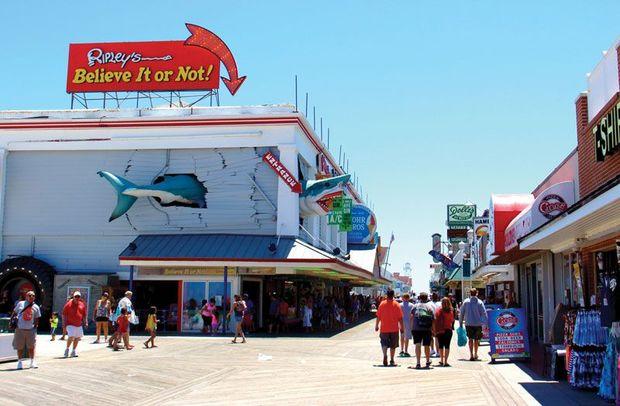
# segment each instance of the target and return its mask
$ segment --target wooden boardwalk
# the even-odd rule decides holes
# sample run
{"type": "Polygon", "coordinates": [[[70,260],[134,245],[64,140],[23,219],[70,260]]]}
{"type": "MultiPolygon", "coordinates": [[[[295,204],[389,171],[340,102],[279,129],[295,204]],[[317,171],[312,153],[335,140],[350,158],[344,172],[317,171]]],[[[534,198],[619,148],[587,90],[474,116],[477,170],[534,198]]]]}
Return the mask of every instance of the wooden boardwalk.
{"type": "MultiPolygon", "coordinates": [[[[58,346],[57,354],[40,357],[38,370],[14,371],[15,363],[0,364],[0,404],[94,404],[118,405],[125,404],[147,405],[230,404],[270,405],[277,404],[368,404],[387,403],[395,405],[418,403],[485,405],[516,405],[532,403],[532,398],[525,397],[487,362],[465,362],[466,351],[453,345],[452,368],[434,368],[430,370],[414,370],[407,367],[415,364],[414,358],[399,359],[400,366],[393,368],[377,367],[381,360],[380,349],[373,322],[368,322],[330,338],[250,338],[247,344],[231,344],[229,338],[163,337],[158,340],[159,348],[146,350],[138,347],[131,351],[112,352],[103,348],[81,353],[79,358],[61,360],[62,343],[46,343],[58,346]],[[259,353],[273,357],[270,361],[259,361],[259,353]]],[[[133,342],[138,345],[140,336],[133,342]]]]}

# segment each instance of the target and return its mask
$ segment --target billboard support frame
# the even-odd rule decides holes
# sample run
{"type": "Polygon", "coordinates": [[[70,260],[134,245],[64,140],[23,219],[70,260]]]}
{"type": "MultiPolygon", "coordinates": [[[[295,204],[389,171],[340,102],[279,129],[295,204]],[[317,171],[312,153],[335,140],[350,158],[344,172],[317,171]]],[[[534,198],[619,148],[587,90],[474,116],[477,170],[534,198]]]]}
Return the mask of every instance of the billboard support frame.
{"type": "Polygon", "coordinates": [[[218,89],[213,89],[202,92],[196,91],[183,91],[175,90],[169,91],[167,96],[164,92],[147,91],[125,92],[103,92],[81,93],[69,93],[71,97],[71,110],[76,109],[76,103],[86,109],[93,108],[106,108],[109,102],[115,103],[117,108],[121,108],[121,105],[126,102],[135,100],[135,108],[140,108],[141,100],[147,107],[154,108],[153,100],[162,100],[166,102],[170,108],[175,107],[193,107],[198,103],[208,98],[210,106],[220,106],[219,92],[218,89]],[[91,102],[91,107],[88,106],[91,102]],[[97,107],[94,107],[93,102],[97,107]]]}

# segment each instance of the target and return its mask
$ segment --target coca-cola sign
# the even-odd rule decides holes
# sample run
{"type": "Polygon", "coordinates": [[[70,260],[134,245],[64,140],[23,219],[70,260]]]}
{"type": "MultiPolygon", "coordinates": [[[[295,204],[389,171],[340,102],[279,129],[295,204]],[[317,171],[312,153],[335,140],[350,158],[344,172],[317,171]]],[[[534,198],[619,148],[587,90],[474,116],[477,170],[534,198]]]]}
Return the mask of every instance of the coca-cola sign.
{"type": "Polygon", "coordinates": [[[560,195],[556,194],[548,194],[543,198],[538,207],[538,208],[542,215],[549,219],[552,219],[562,213],[568,209],[568,205],[565,201],[560,195]]]}

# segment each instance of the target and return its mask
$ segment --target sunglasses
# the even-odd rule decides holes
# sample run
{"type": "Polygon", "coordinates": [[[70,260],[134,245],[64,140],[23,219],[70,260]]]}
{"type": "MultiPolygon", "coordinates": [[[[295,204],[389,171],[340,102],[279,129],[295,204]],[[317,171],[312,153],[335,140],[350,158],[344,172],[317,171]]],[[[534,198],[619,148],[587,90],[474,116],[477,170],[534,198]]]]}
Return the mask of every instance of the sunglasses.
{"type": "Polygon", "coordinates": [[[35,297],[35,295],[34,294],[30,294],[27,296],[31,297],[35,297]]]}

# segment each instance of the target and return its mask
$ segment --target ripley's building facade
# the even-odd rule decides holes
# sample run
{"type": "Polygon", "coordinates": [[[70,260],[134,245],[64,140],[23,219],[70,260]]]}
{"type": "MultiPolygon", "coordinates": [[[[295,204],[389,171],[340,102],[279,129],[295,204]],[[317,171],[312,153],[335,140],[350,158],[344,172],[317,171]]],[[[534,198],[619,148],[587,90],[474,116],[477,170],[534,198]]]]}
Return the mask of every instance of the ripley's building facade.
{"type": "Polygon", "coordinates": [[[304,117],[290,106],[261,106],[108,110],[16,111],[0,112],[0,234],[1,238],[0,291],[4,313],[23,292],[34,288],[46,315],[59,310],[72,291],[80,290],[91,312],[103,289],[117,297],[130,287],[134,290],[134,306],[141,311],[153,305],[162,310],[166,329],[178,331],[200,330],[194,318],[196,308],[204,299],[215,298],[218,304],[237,293],[248,293],[257,307],[257,325],[265,325],[270,294],[274,292],[287,297],[295,304],[300,296],[310,291],[326,295],[342,295],[354,286],[369,286],[387,283],[380,275],[377,257],[376,220],[347,176],[304,117]],[[354,230],[348,232],[327,223],[334,197],[352,199],[354,230]]]}

